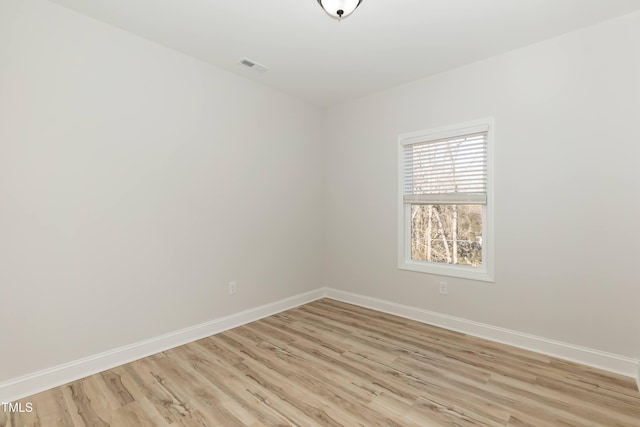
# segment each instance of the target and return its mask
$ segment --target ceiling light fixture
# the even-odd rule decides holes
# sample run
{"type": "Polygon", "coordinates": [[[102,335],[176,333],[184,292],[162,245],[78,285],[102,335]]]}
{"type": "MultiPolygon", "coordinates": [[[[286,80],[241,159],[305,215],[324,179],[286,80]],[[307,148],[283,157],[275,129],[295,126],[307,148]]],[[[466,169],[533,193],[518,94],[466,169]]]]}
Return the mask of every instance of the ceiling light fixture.
{"type": "Polygon", "coordinates": [[[332,17],[339,20],[348,16],[359,6],[362,0],[317,0],[321,7],[332,17]]]}

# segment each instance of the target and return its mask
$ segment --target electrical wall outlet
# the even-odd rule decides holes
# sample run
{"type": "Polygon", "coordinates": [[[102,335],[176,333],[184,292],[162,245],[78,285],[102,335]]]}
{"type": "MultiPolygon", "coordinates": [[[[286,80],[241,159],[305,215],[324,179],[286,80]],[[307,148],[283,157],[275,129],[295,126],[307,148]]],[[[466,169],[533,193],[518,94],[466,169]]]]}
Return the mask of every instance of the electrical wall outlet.
{"type": "Polygon", "coordinates": [[[234,281],[228,283],[228,294],[236,294],[237,292],[237,283],[234,281]]]}
{"type": "Polygon", "coordinates": [[[439,293],[443,295],[447,295],[448,293],[448,286],[447,282],[440,282],[439,285],[439,293]]]}

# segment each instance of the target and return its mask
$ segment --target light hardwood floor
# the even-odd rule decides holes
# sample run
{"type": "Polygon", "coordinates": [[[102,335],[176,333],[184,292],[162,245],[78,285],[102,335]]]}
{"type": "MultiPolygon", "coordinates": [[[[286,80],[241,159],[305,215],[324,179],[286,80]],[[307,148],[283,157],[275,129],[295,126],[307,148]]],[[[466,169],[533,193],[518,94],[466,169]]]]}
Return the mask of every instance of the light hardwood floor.
{"type": "Polygon", "coordinates": [[[328,299],[323,299],[205,339],[185,345],[21,400],[33,404],[33,413],[0,414],[0,426],[223,426],[476,426],[633,426],[640,427],[640,395],[633,380],[535,353],[491,342],[328,299]]]}

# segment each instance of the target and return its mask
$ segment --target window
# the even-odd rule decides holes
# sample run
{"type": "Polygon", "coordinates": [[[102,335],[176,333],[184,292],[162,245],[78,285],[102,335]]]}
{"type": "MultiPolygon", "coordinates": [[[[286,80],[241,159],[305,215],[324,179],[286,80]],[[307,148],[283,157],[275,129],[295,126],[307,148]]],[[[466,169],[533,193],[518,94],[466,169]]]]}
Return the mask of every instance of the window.
{"type": "Polygon", "coordinates": [[[442,275],[489,281],[493,281],[493,235],[492,154],[493,121],[488,119],[444,128],[403,135],[399,136],[399,207],[398,268],[442,275]]]}

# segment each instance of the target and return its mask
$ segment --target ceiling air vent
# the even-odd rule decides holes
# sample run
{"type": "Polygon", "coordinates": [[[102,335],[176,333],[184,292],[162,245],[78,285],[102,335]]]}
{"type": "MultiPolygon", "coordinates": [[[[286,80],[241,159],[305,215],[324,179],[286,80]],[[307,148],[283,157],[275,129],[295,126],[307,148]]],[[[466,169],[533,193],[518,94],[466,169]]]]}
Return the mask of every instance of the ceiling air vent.
{"type": "Polygon", "coordinates": [[[239,62],[239,64],[254,71],[258,73],[263,73],[265,72],[269,69],[263,65],[251,60],[247,58],[242,58],[239,62]]]}

